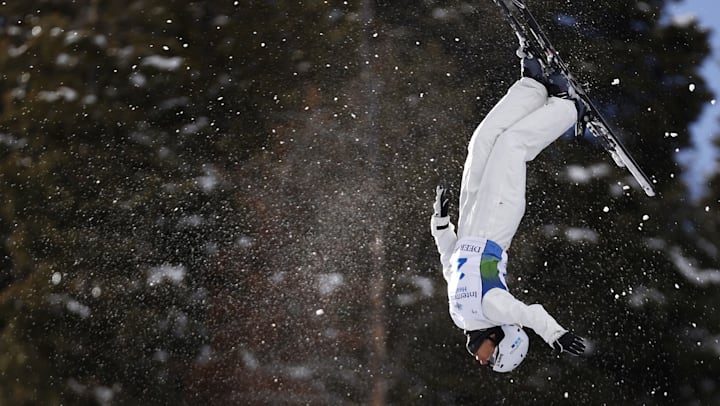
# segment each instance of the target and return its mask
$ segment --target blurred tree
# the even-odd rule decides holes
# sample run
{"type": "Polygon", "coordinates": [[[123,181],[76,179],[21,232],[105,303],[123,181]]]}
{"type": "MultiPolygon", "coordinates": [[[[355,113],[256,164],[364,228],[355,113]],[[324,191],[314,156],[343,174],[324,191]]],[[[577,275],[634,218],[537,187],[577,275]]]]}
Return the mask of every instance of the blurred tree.
{"type": "Polygon", "coordinates": [[[212,8],[202,3],[138,1],[127,4],[100,5],[94,0],[71,6],[63,2],[41,1],[32,6],[5,5],[3,69],[2,144],[4,264],[2,294],[3,341],[16,350],[2,355],[2,404],[105,403],[156,404],[175,403],[184,397],[184,372],[190,364],[207,359],[207,277],[221,246],[234,242],[236,225],[243,213],[229,196],[234,186],[227,183],[224,173],[262,146],[252,116],[253,97],[226,72],[232,69],[232,51],[223,47],[235,33],[225,33],[229,15],[238,11],[232,4],[212,8]],[[209,43],[216,52],[205,53],[209,43]]]}

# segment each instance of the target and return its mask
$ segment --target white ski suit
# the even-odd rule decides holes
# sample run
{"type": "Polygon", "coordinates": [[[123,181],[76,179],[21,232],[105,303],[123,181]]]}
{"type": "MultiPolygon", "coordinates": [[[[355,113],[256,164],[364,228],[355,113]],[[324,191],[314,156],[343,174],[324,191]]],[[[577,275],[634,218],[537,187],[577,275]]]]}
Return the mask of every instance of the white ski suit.
{"type": "Polygon", "coordinates": [[[539,303],[528,306],[509,293],[506,281],[507,251],[525,210],[526,162],[533,160],[541,151],[573,125],[577,118],[577,112],[573,101],[548,96],[545,86],[530,78],[522,78],[513,85],[477,128],[470,141],[462,179],[459,206],[459,217],[457,235],[449,217],[432,217],[431,228],[440,256],[444,277],[448,285],[449,311],[455,324],[466,331],[481,330],[505,324],[518,324],[532,329],[550,345],[566,332],[539,303]]]}

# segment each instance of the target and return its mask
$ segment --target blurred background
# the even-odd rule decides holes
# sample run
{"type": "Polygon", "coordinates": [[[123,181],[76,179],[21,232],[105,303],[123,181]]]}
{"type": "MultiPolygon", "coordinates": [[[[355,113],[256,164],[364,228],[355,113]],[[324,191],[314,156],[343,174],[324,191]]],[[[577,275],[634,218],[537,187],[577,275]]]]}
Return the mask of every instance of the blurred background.
{"type": "Polygon", "coordinates": [[[468,404],[720,404],[719,234],[720,186],[717,168],[717,35],[712,34],[715,1],[629,0],[527,0],[529,7],[655,185],[659,195],[649,199],[591,138],[562,137],[529,165],[528,210],[510,253],[508,285],[525,303],[541,303],[563,325],[590,339],[595,350],[586,358],[556,357],[540,338],[531,334],[531,353],[519,370],[504,376],[478,367],[464,349],[464,335],[451,323],[438,257],[428,228],[436,183],[445,180],[456,200],[467,144],[473,129],[519,75],[516,40],[493,1],[279,1],[39,0],[0,3],[0,234],[0,405],[468,404]]]}

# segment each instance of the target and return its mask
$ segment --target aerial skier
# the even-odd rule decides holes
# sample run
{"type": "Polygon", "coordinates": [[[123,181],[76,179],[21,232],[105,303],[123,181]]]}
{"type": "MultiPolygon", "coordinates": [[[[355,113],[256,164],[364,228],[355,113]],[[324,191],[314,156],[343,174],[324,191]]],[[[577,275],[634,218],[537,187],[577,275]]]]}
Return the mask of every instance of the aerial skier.
{"type": "Polygon", "coordinates": [[[583,108],[566,77],[558,72],[546,74],[536,57],[521,46],[517,53],[521,58],[521,78],[510,87],[507,93],[494,107],[475,130],[470,140],[461,183],[457,234],[448,214],[449,199],[443,186],[437,187],[431,228],[439,253],[448,290],[449,310],[453,321],[467,336],[466,348],[481,365],[490,365],[495,372],[510,372],[526,358],[529,341],[523,327],[530,328],[559,353],[581,355],[585,350],[585,340],[561,326],[540,304],[527,305],[510,294],[506,283],[508,250],[525,211],[526,162],[533,160],[541,151],[575,124],[583,108]]]}

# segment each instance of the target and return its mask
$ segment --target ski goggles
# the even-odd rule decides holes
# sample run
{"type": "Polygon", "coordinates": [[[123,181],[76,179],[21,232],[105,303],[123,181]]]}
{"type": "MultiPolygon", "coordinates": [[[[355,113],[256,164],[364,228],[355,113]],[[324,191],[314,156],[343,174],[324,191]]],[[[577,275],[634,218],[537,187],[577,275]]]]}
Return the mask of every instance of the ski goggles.
{"type": "Polygon", "coordinates": [[[490,336],[486,337],[486,339],[491,341],[495,346],[495,348],[491,356],[487,359],[488,364],[487,365],[492,368],[493,367],[499,353],[499,342],[503,339],[497,337],[499,336],[495,335],[494,336],[490,336]]]}
{"type": "MultiPolygon", "coordinates": [[[[487,361],[488,363],[487,365],[491,368],[493,368],[496,360],[499,353],[499,348],[498,343],[494,343],[496,344],[495,350],[494,348],[493,354],[489,357],[487,361]]],[[[492,340],[490,340],[494,342],[496,341],[492,340]]]]}

